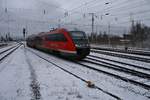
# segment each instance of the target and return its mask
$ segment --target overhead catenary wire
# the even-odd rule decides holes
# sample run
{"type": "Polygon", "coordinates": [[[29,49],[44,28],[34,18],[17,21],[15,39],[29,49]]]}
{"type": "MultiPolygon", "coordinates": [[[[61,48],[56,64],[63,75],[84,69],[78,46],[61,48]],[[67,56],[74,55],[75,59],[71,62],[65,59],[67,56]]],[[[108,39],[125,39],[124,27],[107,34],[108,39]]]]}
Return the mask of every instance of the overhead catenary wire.
{"type": "Polygon", "coordinates": [[[144,2],[144,4],[145,4],[145,3],[144,2]]]}
{"type": "MultiPolygon", "coordinates": [[[[109,10],[110,11],[113,13],[112,11],[118,12],[123,12],[129,10],[133,11],[134,10],[136,9],[134,8],[138,9],[136,8],[145,7],[147,5],[148,7],[149,4],[145,2],[144,3],[140,3],[131,5],[129,6],[130,5],[122,7],[109,10]],[[120,10],[123,9],[125,10],[120,10]],[[120,11],[118,11],[118,10],[119,10],[120,11]]],[[[106,11],[108,12],[107,9],[106,11]]]]}
{"type": "MultiPolygon", "coordinates": [[[[92,1],[93,1],[94,0],[92,0],[92,1]]],[[[90,2],[89,1],[89,3],[90,3],[90,2]]]]}
{"type": "MultiPolygon", "coordinates": [[[[71,11],[75,9],[74,7],[71,11]]],[[[42,2],[44,1],[38,0],[42,2]]],[[[55,6],[58,8],[59,8],[59,7],[55,6]]],[[[94,1],[96,0],[91,0],[94,1]]],[[[90,3],[89,1],[88,3],[90,3]]],[[[61,8],[62,7],[60,7],[60,8],[61,8]]],[[[78,6],[78,8],[79,8],[79,7],[78,6]]],[[[66,9],[65,8],[65,10],[66,10],[66,9]]]]}
{"type": "MultiPolygon", "coordinates": [[[[101,12],[96,13],[96,17],[97,16],[100,18],[95,18],[95,25],[104,24],[108,23],[108,21],[112,23],[113,24],[117,24],[118,22],[118,26],[123,22],[129,23],[130,22],[129,17],[130,19],[130,15],[132,12],[132,17],[135,18],[135,22],[136,20],[147,21],[145,20],[141,20],[145,18],[144,17],[140,18],[140,16],[149,13],[149,9],[137,11],[137,13],[135,9],[140,9],[140,8],[145,6],[149,4],[148,3],[137,0],[139,1],[133,0],[134,1],[125,0],[121,1],[117,0],[113,0],[109,1],[106,1],[110,3],[109,4],[106,8],[103,9],[107,10],[105,11],[107,13],[106,11],[110,11],[112,12],[108,12],[109,14],[106,18],[104,14],[103,17],[103,19],[100,19],[102,13],[103,14],[105,13],[101,12]],[[127,9],[132,9],[132,11],[129,11],[128,13],[127,9]],[[120,9],[126,9],[123,11],[124,10],[119,11],[119,8],[120,9]],[[136,18],[138,14],[139,16],[140,14],[139,18],[136,18]],[[120,4],[119,6],[115,7],[115,5],[117,5],[120,4]],[[129,7],[129,5],[132,5],[133,3],[133,6],[129,7]],[[118,11],[115,11],[115,9],[118,10],[118,11]],[[126,21],[121,21],[124,20],[126,21]]],[[[76,26],[82,25],[80,24],[83,23],[90,23],[90,21],[91,17],[87,14],[90,12],[83,12],[82,10],[90,8],[89,9],[95,5],[102,5],[102,7],[106,4],[102,3],[97,0],[92,0],[85,2],[80,5],[76,5],[78,6],[69,10],[64,8],[60,6],[60,7],[54,4],[55,5],[39,0],[37,1],[44,2],[43,5],[49,5],[56,8],[61,9],[65,14],[65,12],[69,12],[69,15],[65,17],[62,12],[59,19],[59,13],[58,15],[54,15],[50,18],[50,17],[48,18],[48,14],[43,15],[46,16],[44,19],[36,20],[32,18],[30,19],[23,19],[25,20],[29,20],[34,23],[34,22],[39,23],[50,23],[51,25],[54,24],[58,24],[58,20],[62,20],[61,21],[62,26],[63,24],[70,23],[74,24],[75,22],[76,26]],[[54,21],[52,17],[54,17],[53,16],[58,16],[58,18],[56,17],[54,19],[54,21]],[[86,17],[83,17],[84,14],[86,14],[86,17]],[[45,19],[46,17],[47,19],[45,19]],[[75,14],[77,15],[74,15],[75,14]],[[64,18],[66,19],[63,19],[64,18]],[[77,18],[79,19],[76,19],[77,18]]],[[[18,13],[21,12],[30,13],[32,16],[32,12],[34,12],[35,16],[33,17],[41,18],[39,17],[38,16],[38,10],[21,8],[8,8],[8,10],[14,9],[14,11],[18,9],[18,13]]],[[[43,11],[43,7],[42,10],[41,8],[39,12],[41,12],[43,11]]],[[[92,10],[96,12],[96,9],[94,9],[92,10]]],[[[105,2],[105,0],[102,1],[105,2]]],[[[42,14],[39,15],[42,16],[42,14]]],[[[45,11],[47,10],[46,8],[45,11]]]]}

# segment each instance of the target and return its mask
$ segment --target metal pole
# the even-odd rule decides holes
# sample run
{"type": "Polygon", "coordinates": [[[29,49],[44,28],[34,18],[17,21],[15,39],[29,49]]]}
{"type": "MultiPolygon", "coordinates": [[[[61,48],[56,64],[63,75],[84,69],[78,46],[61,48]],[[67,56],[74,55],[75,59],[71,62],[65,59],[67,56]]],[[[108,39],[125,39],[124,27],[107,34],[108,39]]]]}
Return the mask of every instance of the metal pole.
{"type": "Polygon", "coordinates": [[[94,13],[92,13],[92,35],[94,32],[94,13]]]}
{"type": "Polygon", "coordinates": [[[61,26],[60,22],[61,22],[60,18],[58,21],[58,28],[62,27],[61,26]]]}
{"type": "Polygon", "coordinates": [[[94,18],[95,14],[94,13],[90,13],[88,14],[92,15],[92,29],[91,36],[91,40],[93,40],[94,27],[94,18]]]}
{"type": "Polygon", "coordinates": [[[108,25],[108,41],[110,47],[110,22],[108,25]]]}

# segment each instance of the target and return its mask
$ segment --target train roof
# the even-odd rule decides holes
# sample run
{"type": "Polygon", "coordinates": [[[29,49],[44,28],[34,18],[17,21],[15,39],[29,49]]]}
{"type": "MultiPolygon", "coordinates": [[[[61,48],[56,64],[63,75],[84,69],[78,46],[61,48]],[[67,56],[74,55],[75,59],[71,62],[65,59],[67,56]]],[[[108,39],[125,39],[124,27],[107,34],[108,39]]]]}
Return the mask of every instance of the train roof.
{"type": "Polygon", "coordinates": [[[40,36],[40,37],[46,35],[46,34],[59,33],[66,31],[81,31],[79,30],[70,30],[63,28],[55,28],[57,29],[53,29],[48,32],[40,32],[40,33],[36,35],[37,34],[30,35],[29,38],[34,38],[40,36]]]}
{"type": "Polygon", "coordinates": [[[84,31],[76,29],[68,29],[62,28],[58,28],[56,29],[50,30],[51,33],[55,32],[55,33],[59,32],[57,33],[64,31],[69,31],[69,32],[73,31],[84,32],[84,31]]]}

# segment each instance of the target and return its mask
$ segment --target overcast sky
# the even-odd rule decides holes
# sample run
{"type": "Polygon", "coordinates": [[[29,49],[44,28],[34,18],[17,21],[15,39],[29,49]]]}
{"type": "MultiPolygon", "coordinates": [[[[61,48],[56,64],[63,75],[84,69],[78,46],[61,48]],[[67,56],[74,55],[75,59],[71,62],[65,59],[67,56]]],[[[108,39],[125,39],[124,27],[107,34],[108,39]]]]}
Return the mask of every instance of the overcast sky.
{"type": "Polygon", "coordinates": [[[90,13],[94,13],[95,17],[94,26],[95,24],[94,31],[96,32],[103,31],[101,32],[106,31],[108,34],[108,26],[110,26],[110,33],[113,34],[122,35],[123,33],[127,33],[131,24],[131,20],[139,21],[140,22],[149,26],[150,26],[150,0],[0,0],[0,31],[1,35],[5,34],[9,32],[13,36],[22,36],[22,31],[23,27],[27,28],[28,32],[28,35],[33,34],[37,34],[38,32],[45,31],[49,31],[51,27],[52,28],[54,27],[56,28],[60,24],[61,27],[63,27],[71,29],[77,28],[86,32],[86,33],[90,33],[91,31],[91,17],[92,17],[90,13]]]}

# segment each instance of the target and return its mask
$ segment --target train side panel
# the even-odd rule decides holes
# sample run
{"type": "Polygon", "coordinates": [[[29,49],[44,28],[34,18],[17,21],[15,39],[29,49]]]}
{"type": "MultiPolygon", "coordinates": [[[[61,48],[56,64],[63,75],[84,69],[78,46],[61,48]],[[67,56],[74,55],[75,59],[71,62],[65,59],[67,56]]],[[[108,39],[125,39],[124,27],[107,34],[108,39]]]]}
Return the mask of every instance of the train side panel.
{"type": "Polygon", "coordinates": [[[49,32],[43,33],[41,33],[35,37],[34,36],[34,41],[32,41],[32,44],[29,40],[27,43],[28,45],[33,44],[34,44],[36,48],[41,49],[45,51],[51,52],[56,54],[63,55],[65,57],[73,59],[81,59],[86,57],[89,53],[85,53],[86,50],[89,51],[89,48],[82,48],[76,47],[77,43],[76,45],[73,39],[69,33],[70,32],[65,29],[57,29],[57,30],[49,32]]]}

